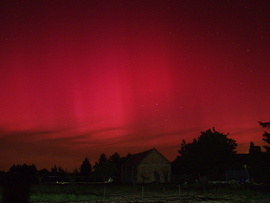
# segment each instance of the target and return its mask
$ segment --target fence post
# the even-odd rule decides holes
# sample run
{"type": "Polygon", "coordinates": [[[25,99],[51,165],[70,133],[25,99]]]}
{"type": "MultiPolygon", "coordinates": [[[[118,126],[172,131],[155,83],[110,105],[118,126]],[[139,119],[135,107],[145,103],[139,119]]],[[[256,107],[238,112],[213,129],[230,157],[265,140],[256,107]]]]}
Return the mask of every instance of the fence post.
{"type": "Polygon", "coordinates": [[[106,183],[104,183],[104,190],[103,195],[103,199],[105,199],[106,191],[106,183]]]}

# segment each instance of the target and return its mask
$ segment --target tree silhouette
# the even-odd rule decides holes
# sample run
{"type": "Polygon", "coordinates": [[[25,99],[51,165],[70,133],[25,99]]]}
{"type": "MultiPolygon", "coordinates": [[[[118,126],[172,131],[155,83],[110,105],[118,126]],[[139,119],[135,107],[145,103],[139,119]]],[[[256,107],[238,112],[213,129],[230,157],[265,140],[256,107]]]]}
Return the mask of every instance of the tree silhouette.
{"type": "Polygon", "coordinates": [[[66,172],[66,177],[69,182],[71,182],[71,183],[74,187],[75,181],[77,181],[79,173],[77,169],[75,168],[72,173],[66,172]]]}
{"type": "Polygon", "coordinates": [[[30,185],[34,183],[36,179],[35,176],[37,172],[37,170],[35,165],[30,165],[24,164],[22,165],[13,165],[10,169],[9,171],[4,178],[2,191],[3,193],[2,198],[2,202],[5,203],[18,203],[16,202],[24,203],[28,203],[30,198],[30,185]]]}
{"type": "Polygon", "coordinates": [[[30,182],[31,183],[35,183],[36,179],[36,175],[38,171],[37,170],[36,166],[34,164],[30,165],[25,164],[21,165],[17,164],[19,165],[14,165],[10,168],[9,173],[10,174],[15,175],[20,179],[24,181],[30,182]]]}
{"type": "Polygon", "coordinates": [[[51,173],[50,171],[51,176],[55,178],[55,181],[67,181],[66,174],[65,169],[64,171],[61,167],[57,167],[55,164],[54,167],[51,168],[51,173]]]}
{"type": "Polygon", "coordinates": [[[255,181],[261,182],[265,179],[265,175],[267,172],[268,171],[266,165],[267,167],[267,162],[266,164],[264,155],[261,150],[260,146],[254,146],[256,145],[252,142],[251,141],[249,150],[248,167],[250,177],[254,178],[255,181]]]}
{"type": "Polygon", "coordinates": [[[53,176],[57,176],[58,172],[58,169],[56,165],[54,165],[51,169],[51,175],[53,176]]]}
{"type": "Polygon", "coordinates": [[[92,166],[89,161],[88,158],[85,158],[82,163],[80,167],[80,174],[83,176],[90,176],[90,175],[92,171],[92,166]]]}
{"type": "Polygon", "coordinates": [[[112,164],[113,170],[114,168],[113,178],[114,180],[118,179],[120,181],[121,164],[121,159],[120,155],[116,152],[114,154],[110,156],[109,160],[112,164]]]}
{"type": "Polygon", "coordinates": [[[98,162],[95,163],[94,167],[95,171],[95,175],[99,180],[104,181],[108,179],[108,178],[112,178],[116,172],[116,167],[113,163],[113,162],[107,159],[106,154],[102,153],[99,158],[98,162]]]}
{"type": "Polygon", "coordinates": [[[49,171],[48,170],[44,168],[45,169],[43,169],[39,171],[38,170],[35,176],[37,179],[38,180],[38,184],[41,185],[43,180],[46,176],[47,174],[48,176],[49,171]]]}
{"type": "MultiPolygon", "coordinates": [[[[262,163],[263,161],[263,169],[262,174],[264,174],[262,181],[270,183],[270,172],[269,174],[270,166],[270,146],[268,145],[264,146],[264,147],[267,153],[262,153],[263,158],[262,163]]],[[[268,144],[270,144],[270,131],[269,133],[270,127],[270,122],[264,122],[258,121],[259,125],[263,127],[263,128],[269,130],[264,132],[262,140],[268,144]]]]}
{"type": "Polygon", "coordinates": [[[102,153],[99,158],[98,162],[96,163],[104,163],[108,160],[106,154],[104,153],[102,153]]]}
{"type": "Polygon", "coordinates": [[[114,154],[110,156],[109,160],[117,165],[119,164],[121,159],[120,155],[116,152],[114,154]]]}
{"type": "Polygon", "coordinates": [[[180,156],[176,158],[173,164],[175,170],[182,170],[185,174],[191,173],[196,176],[201,175],[206,175],[211,178],[217,178],[220,174],[225,172],[225,170],[229,169],[233,163],[236,146],[237,146],[236,141],[227,137],[230,134],[224,134],[217,131],[213,128],[200,133],[202,134],[199,137],[194,139],[191,143],[186,143],[185,140],[182,140],[181,147],[179,151],[180,156]]]}
{"type": "MultiPolygon", "coordinates": [[[[269,144],[270,144],[270,133],[266,131],[265,131],[263,135],[263,139],[262,140],[269,144]]],[[[269,130],[270,128],[270,122],[263,122],[259,121],[258,123],[260,123],[258,124],[264,128],[269,130]]],[[[270,148],[267,144],[266,146],[264,146],[267,152],[270,152],[270,148]]]]}
{"type": "Polygon", "coordinates": [[[108,160],[108,161],[112,163],[110,164],[112,168],[113,172],[114,171],[111,175],[111,176],[114,180],[114,182],[120,182],[121,174],[121,167],[125,161],[126,162],[132,155],[133,154],[128,153],[126,156],[122,157],[116,152],[110,156],[108,160]]]}

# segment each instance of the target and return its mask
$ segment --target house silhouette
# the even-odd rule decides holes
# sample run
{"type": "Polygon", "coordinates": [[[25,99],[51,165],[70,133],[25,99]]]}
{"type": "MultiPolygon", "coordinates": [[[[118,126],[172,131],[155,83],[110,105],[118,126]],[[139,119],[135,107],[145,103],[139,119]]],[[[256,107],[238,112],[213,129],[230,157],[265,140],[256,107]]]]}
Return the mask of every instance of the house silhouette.
{"type": "Polygon", "coordinates": [[[122,183],[133,183],[142,184],[147,183],[158,182],[163,183],[170,182],[171,172],[171,164],[159,151],[154,148],[149,150],[139,153],[133,155],[122,165],[121,170],[121,179],[122,183]]]}

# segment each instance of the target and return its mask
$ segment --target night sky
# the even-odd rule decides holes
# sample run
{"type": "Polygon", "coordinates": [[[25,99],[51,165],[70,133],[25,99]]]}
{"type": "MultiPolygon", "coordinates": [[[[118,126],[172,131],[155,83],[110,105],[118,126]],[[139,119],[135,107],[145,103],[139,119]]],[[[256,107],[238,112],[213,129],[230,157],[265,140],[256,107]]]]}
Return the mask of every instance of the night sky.
{"type": "Polygon", "coordinates": [[[7,1],[0,2],[0,170],[8,170],[12,164],[34,163],[40,169],[44,167],[50,169],[54,164],[68,170],[77,169],[86,156],[93,164],[104,151],[108,156],[117,151],[123,157],[128,153],[137,153],[155,147],[171,161],[177,156],[182,138],[189,142],[199,136],[201,132],[213,127],[220,132],[227,133],[238,142],[237,152],[247,154],[251,140],[257,145],[266,145],[262,141],[263,129],[258,125],[258,121],[270,121],[269,103],[270,99],[269,87],[270,71],[270,1],[250,0],[228,1],[224,0],[191,1],[187,0],[175,1],[148,0],[128,1],[46,1],[7,1]]]}

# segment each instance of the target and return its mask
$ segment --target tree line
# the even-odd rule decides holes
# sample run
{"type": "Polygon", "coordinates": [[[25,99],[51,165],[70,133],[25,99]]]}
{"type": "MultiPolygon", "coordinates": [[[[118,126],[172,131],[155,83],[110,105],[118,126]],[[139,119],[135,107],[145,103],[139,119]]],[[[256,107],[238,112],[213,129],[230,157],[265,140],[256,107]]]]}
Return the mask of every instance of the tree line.
{"type": "MultiPolygon", "coordinates": [[[[243,161],[236,153],[237,144],[235,140],[228,137],[229,134],[220,133],[214,128],[201,132],[201,136],[199,136],[189,143],[183,140],[178,151],[179,154],[172,163],[172,174],[183,174],[190,177],[206,176],[212,179],[220,179],[222,174],[229,170],[248,170],[250,176],[259,182],[270,181],[270,148],[268,145],[264,146],[266,152],[262,152],[260,147],[251,142],[247,159],[243,161]]],[[[21,165],[13,165],[8,172],[1,172],[0,177],[2,179],[14,175],[18,178],[21,173],[20,178],[24,179],[32,183],[53,182],[68,182],[72,183],[77,182],[103,182],[111,178],[116,182],[120,182],[121,176],[121,167],[132,155],[130,153],[122,157],[116,152],[108,157],[103,152],[93,166],[91,164],[87,157],[83,160],[79,168],[74,170],[73,172],[68,172],[61,168],[54,165],[50,171],[46,169],[37,170],[36,165],[29,165],[25,164],[21,165]]],[[[259,125],[265,129],[262,139],[268,144],[270,144],[270,133],[268,132],[270,127],[270,122],[259,122],[259,125]]]]}
{"type": "Polygon", "coordinates": [[[66,171],[60,166],[54,165],[49,171],[45,168],[38,170],[34,164],[30,165],[25,164],[21,165],[20,164],[11,166],[8,172],[1,172],[1,179],[5,177],[14,175],[23,177],[24,180],[32,183],[36,183],[40,184],[43,182],[72,182],[70,183],[79,182],[103,182],[111,178],[116,182],[120,182],[121,165],[133,155],[129,153],[127,155],[122,157],[116,152],[109,157],[108,157],[103,152],[100,156],[97,162],[92,166],[87,156],[82,162],[79,169],[75,169],[71,172],[66,171]]]}
{"type": "MultiPolygon", "coordinates": [[[[249,153],[247,154],[237,154],[236,151],[237,144],[235,140],[227,137],[229,134],[220,133],[213,128],[202,132],[200,136],[189,143],[183,140],[178,151],[179,155],[172,163],[172,173],[175,174],[181,175],[182,181],[191,181],[200,177],[206,177],[211,180],[220,180],[229,179],[226,176],[226,172],[242,173],[238,176],[244,176],[240,178],[248,178],[253,180],[251,181],[262,182],[266,182],[270,183],[270,149],[268,145],[264,146],[265,152],[262,151],[260,146],[256,146],[253,142],[250,142],[249,153]]],[[[270,145],[270,132],[265,131],[263,135],[263,141],[270,145]]],[[[259,122],[260,126],[268,130],[270,127],[270,122],[265,123],[259,122]]]]}

